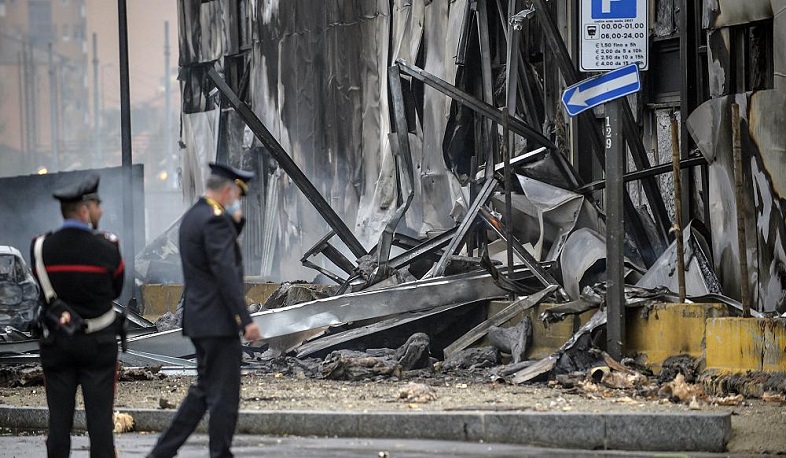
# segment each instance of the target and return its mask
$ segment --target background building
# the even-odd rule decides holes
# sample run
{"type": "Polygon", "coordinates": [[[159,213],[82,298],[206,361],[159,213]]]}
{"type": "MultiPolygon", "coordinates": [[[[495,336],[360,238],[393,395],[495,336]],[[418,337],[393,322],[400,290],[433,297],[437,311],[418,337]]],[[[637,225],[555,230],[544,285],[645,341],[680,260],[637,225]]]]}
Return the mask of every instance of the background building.
{"type": "MultiPolygon", "coordinates": [[[[0,0],[0,177],[8,177],[119,166],[121,162],[118,13],[117,2],[98,0],[0,0]]],[[[129,69],[133,163],[143,164],[145,173],[145,237],[155,237],[176,219],[183,207],[182,197],[177,190],[177,153],[179,94],[176,80],[178,53],[175,2],[128,1],[129,69]]]]}

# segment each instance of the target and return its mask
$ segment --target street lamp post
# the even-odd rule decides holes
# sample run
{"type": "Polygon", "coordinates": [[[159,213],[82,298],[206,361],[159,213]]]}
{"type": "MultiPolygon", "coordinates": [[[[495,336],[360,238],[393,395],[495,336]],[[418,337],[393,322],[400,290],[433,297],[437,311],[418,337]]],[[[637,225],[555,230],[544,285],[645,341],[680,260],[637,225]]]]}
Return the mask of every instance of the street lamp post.
{"type": "Polygon", "coordinates": [[[126,284],[131,297],[135,297],[135,244],[133,200],[131,127],[129,75],[128,29],[126,0],[118,0],[119,59],[121,116],[121,136],[123,183],[123,227],[127,232],[124,238],[126,265],[126,284]]]}
{"type": "Polygon", "coordinates": [[[103,134],[102,130],[104,124],[102,120],[106,110],[105,103],[106,94],[105,85],[105,70],[115,65],[113,62],[110,62],[101,64],[100,69],[100,90],[97,98],[100,100],[99,107],[99,113],[97,121],[97,161],[96,166],[103,166],[104,157],[103,134]]]}

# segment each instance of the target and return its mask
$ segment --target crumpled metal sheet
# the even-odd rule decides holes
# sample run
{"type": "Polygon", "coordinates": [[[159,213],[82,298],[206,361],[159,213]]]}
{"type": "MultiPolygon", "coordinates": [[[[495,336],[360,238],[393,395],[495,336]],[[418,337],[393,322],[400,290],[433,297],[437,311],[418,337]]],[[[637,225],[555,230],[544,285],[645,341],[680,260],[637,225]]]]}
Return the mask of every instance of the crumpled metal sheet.
{"type": "MultiPolygon", "coordinates": [[[[706,241],[700,233],[692,228],[692,224],[688,224],[683,230],[683,242],[685,269],[684,268],[686,295],[691,296],[701,296],[709,294],[722,294],[721,285],[714,273],[713,268],[709,260],[708,246],[706,241]]],[[[677,271],[676,240],[668,248],[649,269],[636,284],[636,286],[647,288],[667,287],[670,291],[679,291],[677,271]]]]}
{"type": "Polygon", "coordinates": [[[559,259],[563,285],[567,293],[574,299],[579,299],[583,286],[587,286],[606,279],[606,245],[605,240],[598,232],[585,228],[580,228],[572,233],[568,239],[559,259]]]}
{"type": "MultiPolygon", "coordinates": [[[[476,272],[416,281],[381,289],[363,291],[325,298],[281,308],[252,313],[253,320],[260,326],[263,340],[276,339],[278,348],[293,347],[327,327],[374,318],[430,309],[436,307],[505,297],[507,293],[498,287],[490,274],[476,272]]],[[[190,340],[182,335],[181,328],[129,339],[128,348],[136,351],[178,357],[187,357],[194,354],[194,348],[190,340]]]]}
{"type": "MultiPolygon", "coordinates": [[[[586,227],[582,227],[572,232],[567,239],[559,256],[559,262],[563,285],[567,293],[574,299],[578,299],[587,287],[596,283],[606,280],[606,259],[607,253],[605,237],[597,231],[586,227]]],[[[638,280],[640,267],[632,263],[627,257],[623,259],[625,270],[625,282],[630,283],[638,280]]]]}
{"type": "Polygon", "coordinates": [[[782,127],[786,117],[786,98],[782,91],[762,91],[753,96],[742,94],[710,100],[698,107],[688,118],[687,127],[708,163],[710,204],[709,227],[711,233],[714,270],[721,283],[724,295],[740,300],[740,273],[737,234],[737,211],[743,211],[746,223],[746,251],[752,300],[751,308],[763,312],[783,312],[786,308],[786,245],[784,178],[786,137],[782,127]],[[733,101],[740,105],[744,182],[744,208],[738,209],[736,205],[730,106],[733,101]]]}
{"type": "Polygon", "coordinates": [[[544,261],[551,261],[557,259],[562,250],[569,235],[577,228],[587,228],[593,230],[599,230],[599,216],[597,211],[582,195],[524,176],[516,175],[520,184],[524,195],[535,208],[537,212],[536,216],[540,226],[540,232],[537,242],[533,245],[537,253],[536,257],[544,261]]]}
{"type": "MultiPolygon", "coordinates": [[[[458,181],[445,164],[442,147],[451,101],[447,96],[431,88],[424,88],[423,118],[414,126],[416,137],[410,137],[412,160],[416,174],[413,184],[414,194],[410,207],[399,225],[399,230],[411,233],[421,237],[452,228],[464,212],[464,201],[458,181]]],[[[466,0],[453,2],[397,2],[392,12],[394,28],[392,61],[403,57],[414,62],[421,47],[425,50],[425,69],[437,76],[453,84],[455,80],[457,68],[453,60],[459,39],[459,28],[450,26],[463,17],[466,0]]],[[[380,151],[382,167],[373,194],[367,192],[361,202],[355,231],[359,238],[369,245],[375,243],[389,218],[386,213],[393,209],[396,196],[395,183],[389,183],[394,177],[394,167],[389,151],[380,151]]],[[[390,129],[385,125],[385,131],[390,129]]]]}

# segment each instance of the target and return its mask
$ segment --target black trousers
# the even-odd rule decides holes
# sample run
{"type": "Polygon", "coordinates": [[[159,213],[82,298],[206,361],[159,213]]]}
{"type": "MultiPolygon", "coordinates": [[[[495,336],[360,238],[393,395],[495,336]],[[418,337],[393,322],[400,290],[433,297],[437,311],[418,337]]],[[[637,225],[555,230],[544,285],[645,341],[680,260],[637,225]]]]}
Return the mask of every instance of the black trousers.
{"type": "Polygon", "coordinates": [[[94,334],[81,334],[72,336],[56,335],[50,336],[40,343],[40,354],[44,375],[47,402],[49,410],[48,429],[46,444],[48,458],[69,457],[71,446],[70,434],[72,430],[77,386],[81,385],[85,407],[85,413],[88,432],[90,439],[90,458],[106,458],[115,457],[113,437],[113,406],[116,380],[117,346],[113,330],[108,329],[94,334]]]}
{"type": "Polygon", "coordinates": [[[191,386],[185,399],[179,408],[168,429],[160,436],[156,445],[150,454],[157,458],[165,458],[172,457],[192,433],[207,410],[210,414],[208,427],[209,437],[209,451],[211,457],[233,457],[230,448],[237,421],[240,391],[240,371],[242,356],[242,350],[239,336],[225,337],[191,338],[196,349],[197,369],[197,382],[191,386]]]}

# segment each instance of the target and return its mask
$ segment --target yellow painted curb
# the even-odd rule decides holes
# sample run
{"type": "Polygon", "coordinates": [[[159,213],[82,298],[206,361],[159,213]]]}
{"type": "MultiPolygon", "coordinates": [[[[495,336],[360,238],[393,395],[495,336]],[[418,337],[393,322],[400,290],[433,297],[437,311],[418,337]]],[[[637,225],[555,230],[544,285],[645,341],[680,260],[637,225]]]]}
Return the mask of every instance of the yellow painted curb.
{"type": "Polygon", "coordinates": [[[706,361],[708,369],[732,372],[758,371],[769,372],[781,372],[786,371],[786,318],[753,318],[728,317],[707,319],[706,361]]]}
{"type": "Polygon", "coordinates": [[[659,372],[663,363],[668,357],[683,354],[696,358],[705,357],[704,344],[706,329],[706,321],[710,318],[727,316],[726,306],[720,304],[662,303],[652,307],[645,316],[645,307],[626,308],[626,353],[630,356],[642,354],[646,357],[644,363],[650,366],[655,373],[659,372]]]}

